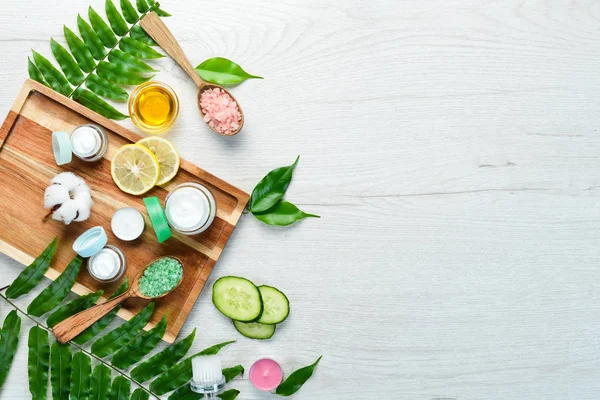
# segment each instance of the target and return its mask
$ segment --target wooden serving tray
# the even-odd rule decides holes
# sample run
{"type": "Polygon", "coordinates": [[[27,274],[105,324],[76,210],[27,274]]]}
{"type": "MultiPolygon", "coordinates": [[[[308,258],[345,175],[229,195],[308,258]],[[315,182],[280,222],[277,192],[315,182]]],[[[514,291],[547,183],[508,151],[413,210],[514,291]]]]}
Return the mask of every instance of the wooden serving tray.
{"type": "MultiPolygon", "coordinates": [[[[72,249],[73,241],[83,232],[91,227],[99,225],[104,227],[109,237],[109,243],[123,249],[128,263],[126,274],[131,281],[147,263],[160,256],[173,255],[181,259],[184,264],[184,275],[182,283],[174,292],[156,302],[155,312],[146,329],[153,327],[166,312],[169,324],[163,340],[171,343],[175,340],[233,231],[249,199],[249,195],[183,159],[179,172],[173,181],[161,187],[157,187],[141,197],[125,194],[113,183],[110,173],[110,159],[120,146],[141,139],[138,135],[107,119],[35,81],[27,80],[0,130],[0,251],[28,266],[57,235],[59,240],[56,256],[46,276],[54,281],[76,254],[72,249]],[[158,196],[163,203],[170,188],[184,182],[197,182],[207,187],[213,193],[217,207],[216,217],[211,227],[200,235],[186,236],[173,232],[173,237],[162,244],[158,243],[146,213],[142,197],[158,196]],[[90,219],[84,222],[73,222],[69,227],[56,220],[42,221],[47,211],[43,207],[43,194],[52,177],[63,171],[71,171],[82,177],[92,189],[94,202],[90,219]],[[95,163],[86,163],[74,157],[72,163],[58,167],[54,161],[51,143],[51,131],[70,131],[84,123],[94,123],[105,128],[109,138],[109,148],[103,159],[95,163]],[[146,228],[141,238],[132,242],[119,241],[111,232],[110,223],[113,213],[121,207],[136,207],[146,218],[146,228]]],[[[105,295],[101,302],[116,289],[119,283],[101,284],[88,275],[85,263],[72,290],[80,296],[103,288],[105,295]]],[[[117,314],[127,320],[145,306],[147,301],[131,300],[117,314]]]]}

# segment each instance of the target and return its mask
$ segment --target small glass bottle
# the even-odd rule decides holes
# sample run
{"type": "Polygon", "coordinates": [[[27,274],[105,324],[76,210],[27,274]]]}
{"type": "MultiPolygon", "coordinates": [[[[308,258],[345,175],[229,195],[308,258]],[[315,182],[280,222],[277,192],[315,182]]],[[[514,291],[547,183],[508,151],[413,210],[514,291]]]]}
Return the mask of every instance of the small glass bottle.
{"type": "Polygon", "coordinates": [[[91,276],[100,282],[105,283],[113,282],[121,278],[126,270],[127,264],[126,258],[123,252],[117,247],[111,245],[107,245],[88,259],[87,269],[91,276]]]}
{"type": "Polygon", "coordinates": [[[91,124],[86,124],[78,127],[71,133],[70,140],[73,154],[80,159],[84,161],[91,162],[101,159],[107,150],[108,146],[108,138],[106,132],[99,126],[91,124]]]}
{"type": "Polygon", "coordinates": [[[55,131],[52,135],[52,146],[54,155],[57,165],[62,165],[70,163],[73,155],[82,160],[88,162],[92,162],[100,160],[106,152],[108,147],[108,137],[105,131],[101,127],[91,124],[85,124],[74,129],[71,135],[61,131],[55,131]]]}
{"type": "Polygon", "coordinates": [[[197,183],[190,183],[181,184],[172,189],[167,196],[165,202],[165,215],[170,226],[176,231],[185,235],[196,235],[208,229],[214,220],[216,213],[216,206],[214,198],[211,192],[205,187],[197,183]]]}

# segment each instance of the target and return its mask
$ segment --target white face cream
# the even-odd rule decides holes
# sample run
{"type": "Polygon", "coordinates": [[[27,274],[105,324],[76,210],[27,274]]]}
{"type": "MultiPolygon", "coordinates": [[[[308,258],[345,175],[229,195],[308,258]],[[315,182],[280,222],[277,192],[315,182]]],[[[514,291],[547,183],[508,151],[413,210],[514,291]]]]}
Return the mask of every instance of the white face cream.
{"type": "Polygon", "coordinates": [[[214,198],[208,189],[201,185],[194,183],[186,183],[175,187],[169,194],[166,199],[165,206],[165,214],[170,226],[175,230],[183,234],[192,235],[200,233],[207,229],[214,220],[216,209],[214,198]]]}
{"type": "Polygon", "coordinates": [[[88,259],[88,272],[96,279],[103,282],[111,282],[120,278],[123,274],[126,267],[126,263],[124,255],[118,248],[109,245],[105,247],[97,253],[88,259]]]}
{"type": "Polygon", "coordinates": [[[94,125],[83,125],[78,127],[71,133],[70,140],[71,148],[74,155],[85,161],[95,161],[101,158],[106,151],[107,147],[108,139],[105,132],[101,128],[94,125]]]}

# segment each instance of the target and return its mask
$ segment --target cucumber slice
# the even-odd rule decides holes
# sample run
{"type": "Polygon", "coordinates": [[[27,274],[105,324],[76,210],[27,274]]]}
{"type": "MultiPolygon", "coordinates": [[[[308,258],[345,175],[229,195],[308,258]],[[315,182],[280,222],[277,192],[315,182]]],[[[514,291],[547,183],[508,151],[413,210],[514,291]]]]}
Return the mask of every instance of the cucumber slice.
{"type": "Polygon", "coordinates": [[[271,338],[274,334],[276,329],[276,325],[269,325],[261,324],[256,322],[246,323],[234,320],[233,319],[234,326],[240,333],[246,337],[253,339],[265,340],[271,338]]]}
{"type": "Polygon", "coordinates": [[[263,309],[263,304],[261,295],[259,289],[250,281],[246,279],[233,276],[226,276],[217,280],[213,286],[212,300],[217,309],[226,316],[234,320],[245,322],[249,322],[257,320],[261,316],[263,309]]]}
{"type": "Polygon", "coordinates": [[[288,298],[280,291],[273,287],[264,285],[258,287],[262,297],[264,308],[262,315],[257,321],[257,323],[271,325],[281,323],[288,317],[290,309],[288,298]]]}

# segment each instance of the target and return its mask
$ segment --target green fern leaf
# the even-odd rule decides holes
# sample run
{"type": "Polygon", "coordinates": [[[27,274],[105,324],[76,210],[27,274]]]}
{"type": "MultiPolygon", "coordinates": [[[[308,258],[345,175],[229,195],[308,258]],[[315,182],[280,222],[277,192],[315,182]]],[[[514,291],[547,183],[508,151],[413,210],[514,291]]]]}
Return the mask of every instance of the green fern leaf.
{"type": "Polygon", "coordinates": [[[131,397],[130,396],[130,400],[149,400],[149,394],[146,392],[141,388],[137,388],[133,393],[131,397]]]}
{"type": "Polygon", "coordinates": [[[128,32],[129,28],[126,22],[117,9],[112,0],[106,0],[105,7],[105,11],[111,27],[114,32],[119,36],[124,36],[128,32]]]}
{"type": "Polygon", "coordinates": [[[120,6],[124,17],[127,22],[131,24],[135,24],[138,20],[139,16],[135,9],[129,0],[120,0],[120,6]]]}
{"type": "Polygon", "coordinates": [[[150,8],[146,0],[136,0],[136,5],[139,12],[143,14],[144,13],[146,13],[149,9],[150,8]]]}
{"type": "Polygon", "coordinates": [[[58,62],[62,70],[68,81],[72,84],[76,86],[82,83],[84,77],[82,72],[78,65],[74,59],[68,51],[61,45],[52,38],[51,39],[51,50],[55,58],[58,62]]]}
{"type": "Polygon", "coordinates": [[[93,111],[97,112],[97,113],[110,119],[116,120],[120,120],[128,118],[128,116],[121,113],[105,101],[93,93],[88,90],[84,90],[80,88],[77,92],[74,99],[76,101],[93,111]]]}
{"type": "Polygon", "coordinates": [[[77,25],[82,38],[86,46],[92,55],[94,59],[99,61],[105,58],[106,54],[103,43],[99,37],[89,24],[78,14],[77,21],[77,25]]]}
{"type": "Polygon", "coordinates": [[[71,364],[72,359],[71,354],[71,348],[69,344],[61,344],[58,342],[54,342],[51,347],[51,352],[50,361],[51,366],[50,371],[50,376],[53,400],[69,400],[70,388],[71,364]]]}
{"type": "Polygon", "coordinates": [[[52,89],[66,96],[69,96],[71,92],[71,87],[67,80],[57,68],[48,60],[40,54],[33,50],[33,58],[36,65],[46,81],[52,89]]]}
{"type": "Polygon", "coordinates": [[[99,64],[97,68],[97,74],[101,77],[110,81],[117,84],[126,85],[138,85],[145,82],[151,78],[142,76],[135,72],[126,69],[126,68],[110,63],[102,61],[99,64]]]}
{"type": "Polygon", "coordinates": [[[65,38],[73,56],[74,56],[79,66],[84,72],[89,73],[95,68],[96,64],[92,55],[90,51],[86,46],[84,42],[72,31],[65,25],[63,29],[65,38]]]}
{"type": "Polygon", "coordinates": [[[152,46],[157,46],[157,43],[145,32],[141,26],[137,25],[133,26],[130,32],[130,36],[135,39],[145,44],[152,46]]]}
{"type": "Polygon", "coordinates": [[[128,92],[119,86],[112,83],[105,79],[94,74],[88,76],[86,83],[86,87],[91,91],[100,96],[116,101],[122,102],[127,101],[129,96],[128,92]]]}
{"type": "Polygon", "coordinates": [[[147,64],[137,58],[122,51],[118,49],[114,49],[108,56],[109,61],[114,64],[124,68],[131,71],[145,73],[158,72],[147,64]]]}
{"type": "Polygon", "coordinates": [[[73,355],[72,362],[70,382],[70,400],[88,400],[90,393],[90,384],[92,371],[91,368],[91,360],[89,356],[80,351],[73,355]]]}
{"type": "Polygon", "coordinates": [[[91,381],[90,390],[91,395],[90,398],[96,400],[107,400],[111,387],[111,372],[110,368],[103,364],[98,364],[93,370],[91,381]]]}
{"type": "Polygon", "coordinates": [[[37,67],[31,60],[28,56],[28,69],[29,77],[34,80],[47,86],[49,86],[49,85],[44,78],[42,74],[37,67]]]}
{"type": "Polygon", "coordinates": [[[155,11],[158,16],[163,17],[170,17],[171,15],[171,14],[159,8],[156,8],[155,11]]]}
{"type": "Polygon", "coordinates": [[[114,47],[117,43],[117,39],[115,35],[111,29],[108,25],[90,5],[88,12],[88,17],[90,21],[92,27],[106,48],[110,48],[114,47]]]}
{"type": "Polygon", "coordinates": [[[130,395],[131,387],[131,382],[123,376],[119,376],[114,379],[110,393],[109,400],[128,400],[130,395]]]}
{"type": "Polygon", "coordinates": [[[142,58],[147,59],[153,59],[165,57],[164,55],[158,52],[151,47],[137,40],[130,37],[123,37],[119,44],[119,48],[123,51],[131,55],[142,58]]]}

